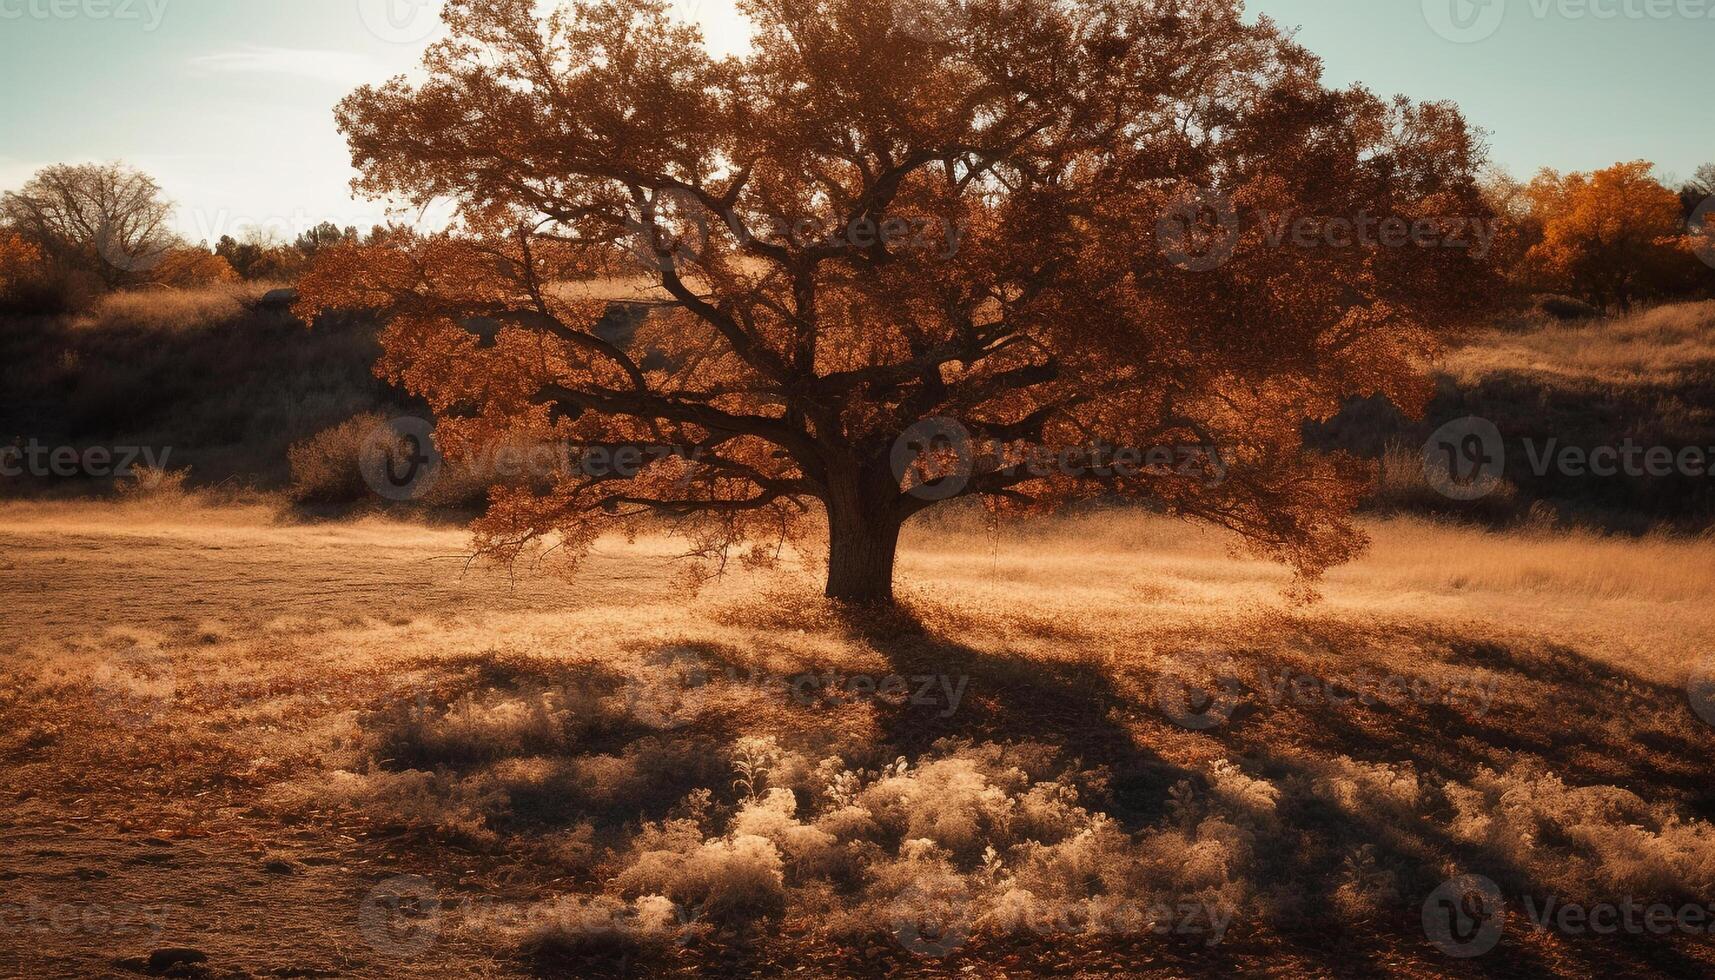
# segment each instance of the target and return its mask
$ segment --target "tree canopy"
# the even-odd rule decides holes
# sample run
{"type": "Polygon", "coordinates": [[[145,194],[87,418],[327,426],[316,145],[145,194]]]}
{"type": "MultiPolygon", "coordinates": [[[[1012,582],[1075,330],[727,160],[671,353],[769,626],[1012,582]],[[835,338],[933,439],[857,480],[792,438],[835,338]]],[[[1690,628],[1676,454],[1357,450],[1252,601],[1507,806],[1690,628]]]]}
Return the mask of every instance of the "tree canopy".
{"type": "Polygon", "coordinates": [[[1488,216],[1477,180],[1483,149],[1455,109],[1324,87],[1318,61],[1268,21],[1247,19],[1238,0],[742,0],[756,33],[750,53],[720,60],[649,0],[603,0],[537,17],[529,0],[452,0],[444,11],[450,34],[427,53],[420,82],[401,77],[351,93],[336,112],[368,195],[457,204],[459,225],[444,235],[324,248],[302,285],[305,314],[333,307],[375,310],[387,319],[380,373],[426,398],[438,413],[436,440],[451,454],[519,434],[574,446],[673,445],[635,471],[564,471],[548,486],[498,488],[476,530],[480,550],[507,560],[549,541],[576,557],[601,533],[664,517],[679,522],[708,557],[763,560],[827,527],[831,597],[887,601],[900,524],[942,498],[977,495],[997,510],[1040,509],[1098,496],[1128,498],[1223,527],[1308,580],[1361,549],[1364,537],[1347,521],[1368,473],[1356,460],[1304,450],[1301,425],[1334,415],[1349,396],[1381,394],[1417,413],[1429,394],[1421,369],[1440,332],[1483,308],[1494,285],[1490,267],[1452,232],[1488,216]],[[651,315],[628,336],[604,328],[600,284],[644,280],[651,315]],[[1278,235],[1282,217],[1318,232],[1341,220],[1438,229],[1436,241],[1278,235]],[[1112,447],[1203,446],[1195,466],[1105,466],[1112,447]],[[926,424],[970,438],[897,461],[926,424]],[[1046,453],[1053,466],[1017,465],[1046,453]]]}
{"type": "Polygon", "coordinates": [[[1688,278],[1681,270],[1690,266],[1683,243],[1687,230],[1680,197],[1652,177],[1653,165],[1646,161],[1633,161],[1590,173],[1561,174],[1547,169],[1531,182],[1527,192],[1541,225],[1541,240],[1529,250],[1528,261],[1556,284],[1583,294],[1599,306],[1629,310],[1635,297],[1661,281],[1688,278]]]}
{"type": "Polygon", "coordinates": [[[109,288],[140,281],[167,257],[178,241],[169,226],[172,208],[153,179],[123,164],[59,165],[42,168],[18,191],[0,195],[0,219],[59,266],[92,274],[109,288]]]}

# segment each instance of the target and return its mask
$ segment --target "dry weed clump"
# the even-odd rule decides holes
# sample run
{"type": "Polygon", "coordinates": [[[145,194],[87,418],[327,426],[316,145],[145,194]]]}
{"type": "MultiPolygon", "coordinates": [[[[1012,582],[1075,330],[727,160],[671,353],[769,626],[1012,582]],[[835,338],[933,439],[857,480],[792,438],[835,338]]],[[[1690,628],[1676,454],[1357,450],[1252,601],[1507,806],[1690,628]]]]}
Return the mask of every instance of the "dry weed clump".
{"type": "Polygon", "coordinates": [[[1514,866],[1568,894],[1598,900],[1605,895],[1625,894],[1702,901],[1715,886],[1715,827],[1703,820],[1689,819],[1660,804],[1652,804],[1617,786],[1572,787],[1537,761],[1525,761],[1500,772],[1484,767],[1468,785],[1449,785],[1445,791],[1456,813],[1449,830],[1461,839],[1492,849],[1514,866]]]}
{"type": "Polygon", "coordinates": [[[587,896],[565,895],[530,908],[521,917],[523,922],[504,924],[493,930],[530,957],[552,958],[611,959],[658,950],[685,939],[688,929],[697,928],[680,920],[678,905],[663,895],[647,895],[628,902],[606,895],[587,896]]]}
{"type": "Polygon", "coordinates": [[[137,466],[115,483],[115,491],[122,500],[135,503],[170,503],[184,501],[190,494],[185,485],[190,475],[188,468],[174,470],[161,467],[137,466]]]}

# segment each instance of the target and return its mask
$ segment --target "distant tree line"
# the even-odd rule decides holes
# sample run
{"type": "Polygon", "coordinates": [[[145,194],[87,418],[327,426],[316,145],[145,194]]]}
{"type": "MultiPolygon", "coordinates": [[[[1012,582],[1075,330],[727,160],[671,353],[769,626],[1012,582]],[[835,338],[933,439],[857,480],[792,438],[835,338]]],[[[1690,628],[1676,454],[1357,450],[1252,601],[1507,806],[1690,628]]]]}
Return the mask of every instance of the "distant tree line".
{"type": "MultiPolygon", "coordinates": [[[[224,235],[213,245],[186,242],[170,229],[172,206],[152,177],[116,163],[50,166],[38,172],[20,190],[0,194],[0,311],[49,313],[75,309],[107,291],[140,287],[190,288],[235,281],[295,282],[321,251],[343,243],[368,244],[412,232],[402,225],[376,226],[367,232],[326,221],[286,242],[257,231],[238,237],[224,235]]],[[[1496,175],[1488,184],[1490,203],[1499,223],[1492,260],[1520,298],[1545,294],[1567,294],[1603,311],[1624,313],[1640,302],[1715,296],[1715,163],[1705,165],[1675,188],[1661,182],[1648,161],[1632,161],[1589,173],[1543,171],[1527,183],[1496,175]]]]}
{"type": "Polygon", "coordinates": [[[79,309],[106,292],[140,288],[188,289],[244,280],[288,283],[296,280],[319,251],[337,243],[366,243],[409,232],[401,226],[376,226],[367,233],[325,222],[284,243],[262,232],[222,236],[214,246],[186,241],[171,229],[172,206],[152,177],[121,163],[49,166],[38,172],[18,190],[0,194],[0,312],[55,313],[79,309]]]}

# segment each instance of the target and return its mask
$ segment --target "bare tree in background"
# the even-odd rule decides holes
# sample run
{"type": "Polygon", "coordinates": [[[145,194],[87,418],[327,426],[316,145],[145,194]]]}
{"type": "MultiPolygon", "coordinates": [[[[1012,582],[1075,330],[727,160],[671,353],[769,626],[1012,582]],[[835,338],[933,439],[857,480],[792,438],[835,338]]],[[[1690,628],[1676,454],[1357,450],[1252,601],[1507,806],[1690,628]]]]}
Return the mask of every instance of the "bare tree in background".
{"type": "Polygon", "coordinates": [[[178,243],[167,224],[173,209],[152,177],[120,163],[49,166],[37,172],[19,191],[0,196],[0,221],[39,249],[52,262],[66,269],[91,273],[109,290],[144,279],[178,243]]]}

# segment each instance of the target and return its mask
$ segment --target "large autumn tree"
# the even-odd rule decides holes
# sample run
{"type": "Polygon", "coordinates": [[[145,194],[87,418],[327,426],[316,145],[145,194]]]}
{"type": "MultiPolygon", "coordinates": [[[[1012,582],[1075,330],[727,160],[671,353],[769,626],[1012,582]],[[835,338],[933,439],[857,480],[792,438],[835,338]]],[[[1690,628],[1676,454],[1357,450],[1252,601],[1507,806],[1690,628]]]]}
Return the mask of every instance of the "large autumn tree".
{"type": "Polygon", "coordinates": [[[1419,370],[1439,331],[1484,302],[1490,281],[1465,224],[1487,216],[1476,181],[1481,151],[1456,110],[1324,88],[1317,61],[1267,21],[1248,23],[1238,0],[741,0],[756,34],[746,55],[720,60],[649,0],[606,0],[538,18],[529,0],[454,0],[444,11],[450,35],[426,54],[422,76],[356,90],[337,109],[366,193],[419,203],[451,198],[460,220],[447,235],[327,250],[303,284],[303,312],[359,307],[387,317],[381,373],[427,398],[437,412],[436,442],[451,455],[520,435],[580,447],[677,444],[682,455],[649,454],[641,467],[564,472],[549,486],[498,488],[476,529],[479,549],[506,559],[548,542],[577,556],[602,532],[664,517],[679,521],[707,557],[768,560],[782,544],[827,530],[828,596],[886,602],[901,523],[943,498],[976,494],[1000,509],[1034,509],[1101,495],[1150,501],[1166,512],[1219,525],[1310,579],[1364,544],[1347,521],[1367,473],[1356,461],[1305,452],[1300,426],[1333,415],[1348,396],[1380,393],[1419,412],[1428,392],[1419,370]],[[653,312],[635,332],[607,328],[598,283],[648,279],[653,312]],[[1440,237],[1279,235],[1281,217],[1320,230],[1336,220],[1440,230],[1440,237]],[[1209,446],[1194,464],[1113,468],[1107,447],[1209,446]],[[930,429],[955,435],[902,469],[897,460],[930,429]],[[1052,466],[1013,466],[1046,450],[1052,466]]]}

